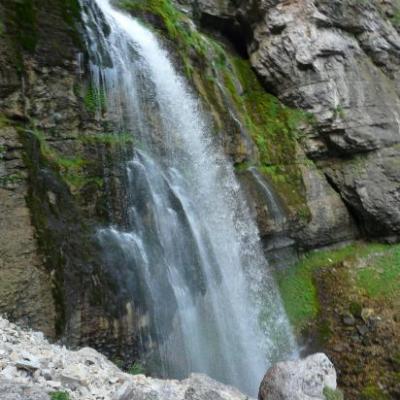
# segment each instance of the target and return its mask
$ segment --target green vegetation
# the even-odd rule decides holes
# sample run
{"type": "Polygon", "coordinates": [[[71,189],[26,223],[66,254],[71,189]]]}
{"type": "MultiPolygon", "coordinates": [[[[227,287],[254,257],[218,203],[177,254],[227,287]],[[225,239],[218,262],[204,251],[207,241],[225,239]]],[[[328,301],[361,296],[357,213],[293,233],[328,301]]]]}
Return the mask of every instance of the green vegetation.
{"type": "Polygon", "coordinates": [[[396,0],[394,4],[395,9],[394,12],[393,16],[391,18],[392,24],[396,27],[400,27],[400,0],[396,0]]]}
{"type": "Polygon", "coordinates": [[[303,124],[311,120],[312,117],[300,110],[291,109],[282,105],[277,98],[267,93],[258,81],[248,61],[238,58],[231,58],[235,69],[235,75],[224,71],[225,84],[239,109],[244,110],[245,122],[247,127],[251,133],[260,151],[261,163],[264,165],[291,164],[295,158],[296,142],[300,137],[301,133],[299,127],[303,124]],[[237,75],[239,83],[244,89],[243,94],[239,96],[237,86],[234,80],[237,75]]]}
{"type": "Polygon", "coordinates": [[[400,26],[400,9],[398,10],[397,10],[391,19],[392,23],[396,26],[400,26]]]}
{"type": "Polygon", "coordinates": [[[63,10],[63,17],[66,22],[70,25],[74,25],[75,21],[80,19],[81,11],[81,7],[79,1],[80,0],[63,0],[64,6],[62,12],[63,10]]]}
{"type": "Polygon", "coordinates": [[[90,85],[85,94],[83,99],[84,103],[85,106],[88,111],[93,113],[97,111],[104,111],[106,107],[106,95],[105,91],[101,88],[93,87],[95,86],[90,85]]]}
{"type": "MultiPolygon", "coordinates": [[[[332,267],[345,261],[351,265],[357,265],[362,263],[363,267],[351,269],[350,273],[354,274],[354,290],[371,298],[380,298],[389,300],[400,297],[400,245],[392,245],[356,243],[339,249],[313,252],[302,258],[294,268],[277,273],[277,280],[280,288],[283,301],[290,320],[298,332],[302,331],[308,323],[317,317],[319,312],[318,294],[314,279],[314,274],[319,268],[332,267]]],[[[354,302],[351,306],[355,312],[361,306],[354,302]]]]}
{"type": "Polygon", "coordinates": [[[0,129],[5,127],[9,125],[10,123],[9,119],[3,114],[0,114],[0,129]]]}
{"type": "Polygon", "coordinates": [[[67,25],[73,29],[69,29],[69,33],[75,45],[79,47],[83,47],[82,39],[81,34],[78,29],[77,24],[81,19],[81,8],[79,0],[62,0],[62,16],[67,25]]]}
{"type": "Polygon", "coordinates": [[[120,0],[119,5],[126,10],[132,12],[138,12],[151,14],[159,18],[169,39],[175,42],[178,51],[183,61],[187,75],[192,76],[193,68],[190,58],[196,53],[204,62],[207,58],[208,50],[208,44],[202,35],[192,28],[190,20],[181,12],[177,10],[170,0],[120,0]]]}
{"type": "Polygon", "coordinates": [[[18,33],[19,37],[18,40],[21,45],[23,49],[29,52],[34,52],[37,44],[38,38],[37,28],[36,9],[33,0],[21,0],[15,3],[16,20],[18,25],[18,33]]]}
{"type": "Polygon", "coordinates": [[[85,169],[90,166],[90,162],[80,157],[65,157],[61,155],[47,144],[46,140],[42,132],[37,130],[32,131],[32,132],[38,140],[40,144],[42,153],[49,163],[53,166],[55,170],[59,172],[72,191],[78,191],[85,186],[92,183],[101,188],[103,184],[103,178],[96,176],[87,176],[85,169]]]}
{"type": "Polygon", "coordinates": [[[111,360],[118,368],[122,369],[124,363],[122,359],[118,357],[116,357],[111,360]]]}
{"type": "Polygon", "coordinates": [[[338,105],[334,108],[334,113],[335,117],[338,117],[342,119],[345,117],[345,113],[343,108],[340,104],[338,105]]]}
{"type": "Polygon", "coordinates": [[[132,375],[138,375],[146,373],[144,368],[140,363],[136,362],[135,361],[127,370],[128,373],[132,375]]]}
{"type": "Polygon", "coordinates": [[[50,396],[51,400],[70,400],[70,397],[68,393],[66,392],[61,391],[58,391],[50,393],[50,396]]]}
{"type": "Polygon", "coordinates": [[[367,261],[369,265],[366,267],[359,270],[357,274],[357,284],[365,293],[368,297],[375,298],[382,298],[388,300],[396,299],[400,297],[400,246],[394,246],[384,250],[383,254],[373,255],[367,261]]]}
{"type": "Polygon", "coordinates": [[[0,177],[0,186],[4,186],[11,185],[15,184],[25,179],[21,173],[14,173],[16,174],[11,174],[6,176],[0,177]]]}
{"type": "Polygon", "coordinates": [[[214,63],[218,70],[218,74],[231,99],[240,119],[252,137],[258,149],[260,157],[258,166],[260,172],[269,177],[277,190],[290,208],[296,210],[299,219],[307,221],[311,216],[305,201],[305,190],[300,165],[307,159],[302,160],[298,155],[298,144],[303,138],[303,128],[312,126],[314,122],[313,116],[303,111],[286,107],[275,97],[265,91],[251,67],[249,61],[240,58],[227,55],[223,56],[223,49],[216,47],[214,52],[216,61],[214,63]]]}
{"type": "Polygon", "coordinates": [[[389,400],[389,396],[388,396],[378,387],[374,385],[368,385],[363,389],[361,393],[360,400],[389,400]]]}
{"type": "Polygon", "coordinates": [[[344,400],[344,398],[343,393],[339,390],[337,389],[335,390],[328,387],[325,387],[323,391],[323,394],[326,400],[344,400]]]}
{"type": "Polygon", "coordinates": [[[233,67],[233,72],[228,68],[223,69],[224,82],[246,127],[257,146],[260,154],[260,171],[271,178],[279,192],[289,205],[296,209],[300,218],[308,220],[310,211],[306,208],[304,199],[305,191],[301,172],[299,168],[300,161],[297,152],[298,143],[302,138],[302,127],[310,125],[314,122],[313,116],[301,110],[292,109],[281,104],[277,98],[267,93],[259,82],[248,61],[238,58],[231,58],[230,61],[233,67]],[[243,93],[239,95],[238,87],[243,87],[243,93]]]}

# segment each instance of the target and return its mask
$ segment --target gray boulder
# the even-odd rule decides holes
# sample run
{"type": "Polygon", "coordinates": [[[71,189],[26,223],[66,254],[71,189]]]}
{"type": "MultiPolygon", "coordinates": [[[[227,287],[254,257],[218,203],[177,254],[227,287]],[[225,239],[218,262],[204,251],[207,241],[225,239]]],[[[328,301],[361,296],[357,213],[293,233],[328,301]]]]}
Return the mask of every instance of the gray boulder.
{"type": "Polygon", "coordinates": [[[299,361],[291,361],[278,363],[269,369],[261,384],[259,394],[259,400],[325,400],[324,391],[327,387],[332,390],[336,390],[336,372],[333,365],[325,354],[321,353],[317,353],[299,361]]]}

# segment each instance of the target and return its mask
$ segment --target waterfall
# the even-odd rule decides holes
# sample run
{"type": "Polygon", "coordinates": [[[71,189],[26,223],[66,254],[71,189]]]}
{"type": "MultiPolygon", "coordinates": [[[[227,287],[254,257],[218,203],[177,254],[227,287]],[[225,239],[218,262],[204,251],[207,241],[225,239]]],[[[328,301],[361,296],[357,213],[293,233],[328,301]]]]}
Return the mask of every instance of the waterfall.
{"type": "Polygon", "coordinates": [[[218,380],[235,386],[251,395],[255,395],[263,375],[271,362],[292,356],[296,347],[273,278],[261,249],[257,228],[252,220],[231,166],[214,140],[199,101],[183,78],[175,70],[168,53],[149,29],[105,0],[81,0],[93,83],[99,91],[105,92],[107,116],[120,131],[133,133],[135,142],[134,156],[125,166],[127,198],[124,223],[100,230],[98,235],[107,259],[116,271],[129,270],[136,298],[135,309],[140,309],[146,316],[149,325],[142,333],[142,345],[153,357],[149,364],[153,373],[165,377],[183,378],[191,372],[203,372],[218,380]]]}

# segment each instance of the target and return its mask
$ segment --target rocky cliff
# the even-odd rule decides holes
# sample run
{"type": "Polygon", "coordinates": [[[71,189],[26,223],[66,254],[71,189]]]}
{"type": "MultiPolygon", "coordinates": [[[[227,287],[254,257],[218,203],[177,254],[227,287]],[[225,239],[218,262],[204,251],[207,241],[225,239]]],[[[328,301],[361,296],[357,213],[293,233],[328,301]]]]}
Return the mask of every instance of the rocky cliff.
{"type": "Polygon", "coordinates": [[[123,197],[120,193],[121,169],[117,161],[126,158],[131,150],[131,138],[126,135],[111,135],[116,132],[101,118],[101,95],[93,90],[85,68],[83,39],[80,34],[80,6],[78,2],[53,0],[48,2],[27,0],[4,2],[0,5],[1,32],[0,37],[0,203],[2,217],[0,225],[1,282],[0,287],[0,312],[25,325],[41,329],[49,338],[67,337],[70,344],[90,343],[116,354],[122,342],[131,344],[131,355],[136,352],[134,344],[136,340],[131,302],[111,277],[96,242],[95,233],[99,226],[119,218],[123,197]]]}
{"type": "MultiPolygon", "coordinates": [[[[299,139],[300,146],[316,169],[307,165],[302,170],[302,178],[306,188],[306,195],[312,215],[311,223],[304,229],[302,236],[311,247],[357,236],[350,220],[354,221],[361,235],[397,240],[399,227],[399,177],[397,173],[399,130],[399,4],[395,1],[258,1],[244,2],[200,0],[192,3],[201,24],[212,31],[218,31],[235,43],[249,60],[266,90],[276,95],[284,104],[311,112],[315,119],[313,128],[299,139]]],[[[298,164],[302,160],[298,156],[291,161],[298,164]]]]}

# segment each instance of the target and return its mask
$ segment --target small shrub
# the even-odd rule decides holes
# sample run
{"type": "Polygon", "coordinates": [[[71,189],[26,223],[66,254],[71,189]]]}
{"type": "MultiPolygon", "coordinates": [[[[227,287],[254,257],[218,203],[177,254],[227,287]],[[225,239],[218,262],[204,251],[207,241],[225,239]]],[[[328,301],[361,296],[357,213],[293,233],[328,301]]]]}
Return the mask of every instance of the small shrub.
{"type": "Polygon", "coordinates": [[[128,369],[127,372],[132,375],[137,375],[144,374],[145,371],[143,366],[139,363],[138,362],[134,362],[128,369]]]}
{"type": "Polygon", "coordinates": [[[84,97],[84,102],[85,106],[88,111],[93,113],[99,110],[100,111],[104,110],[106,107],[106,100],[107,98],[104,89],[92,86],[89,86],[84,97]]]}
{"type": "Polygon", "coordinates": [[[66,392],[61,391],[58,391],[50,393],[50,396],[51,400],[70,400],[70,397],[68,393],[66,392]]]}

